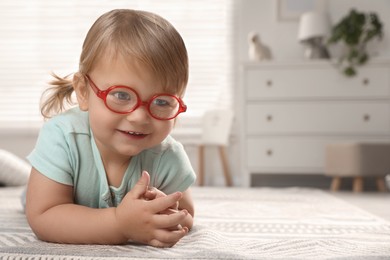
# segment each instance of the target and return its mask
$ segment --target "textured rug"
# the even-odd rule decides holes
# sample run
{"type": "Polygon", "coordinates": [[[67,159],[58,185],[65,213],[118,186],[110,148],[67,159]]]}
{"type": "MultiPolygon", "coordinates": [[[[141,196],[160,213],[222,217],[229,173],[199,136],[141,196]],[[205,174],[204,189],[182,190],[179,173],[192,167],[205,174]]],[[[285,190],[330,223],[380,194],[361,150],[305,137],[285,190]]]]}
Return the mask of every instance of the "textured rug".
{"type": "Polygon", "coordinates": [[[163,249],[130,244],[121,246],[67,245],[47,243],[37,240],[28,225],[19,202],[21,188],[0,188],[0,259],[390,259],[390,223],[356,207],[319,190],[294,188],[282,189],[259,188],[255,189],[225,188],[193,188],[196,208],[196,219],[194,229],[173,248],[163,249]]]}

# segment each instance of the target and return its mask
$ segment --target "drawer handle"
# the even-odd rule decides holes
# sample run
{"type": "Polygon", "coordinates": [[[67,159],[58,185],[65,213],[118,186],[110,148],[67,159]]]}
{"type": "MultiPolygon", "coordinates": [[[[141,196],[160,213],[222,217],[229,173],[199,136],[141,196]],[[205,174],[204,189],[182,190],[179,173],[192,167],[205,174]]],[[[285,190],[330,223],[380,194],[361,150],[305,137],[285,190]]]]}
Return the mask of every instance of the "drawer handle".
{"type": "Polygon", "coordinates": [[[266,83],[267,86],[270,87],[274,84],[273,83],[272,80],[267,80],[266,83]]]}
{"type": "Polygon", "coordinates": [[[267,157],[268,156],[272,156],[273,154],[273,150],[272,149],[268,149],[266,152],[267,157]]]}
{"type": "Polygon", "coordinates": [[[366,122],[370,121],[370,115],[369,114],[365,114],[363,117],[363,120],[366,122]]]}
{"type": "Polygon", "coordinates": [[[370,79],[367,78],[363,79],[363,85],[367,85],[365,86],[369,85],[369,80],[370,79]]]}
{"type": "Polygon", "coordinates": [[[267,115],[266,118],[267,121],[269,122],[273,120],[273,116],[271,115],[267,115]]]}

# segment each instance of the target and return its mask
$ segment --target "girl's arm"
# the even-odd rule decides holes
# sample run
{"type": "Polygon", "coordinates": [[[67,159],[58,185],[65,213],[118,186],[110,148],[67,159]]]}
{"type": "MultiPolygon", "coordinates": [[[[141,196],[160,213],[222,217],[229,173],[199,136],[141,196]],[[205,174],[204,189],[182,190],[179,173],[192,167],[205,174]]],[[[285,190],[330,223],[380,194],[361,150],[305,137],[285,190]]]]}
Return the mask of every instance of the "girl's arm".
{"type": "Polygon", "coordinates": [[[176,193],[150,201],[144,200],[143,196],[149,183],[149,175],[144,173],[136,185],[124,198],[120,205],[116,208],[96,209],[74,204],[73,197],[73,187],[58,183],[46,177],[33,168],[31,173],[27,191],[26,213],[29,224],[36,235],[42,240],[53,242],[83,244],[118,244],[125,243],[130,240],[160,247],[167,247],[172,246],[180,240],[188,231],[186,227],[176,230],[170,230],[166,228],[180,224],[187,218],[188,212],[183,210],[170,215],[161,215],[157,213],[177,203],[182,197],[182,193],[176,193]]]}

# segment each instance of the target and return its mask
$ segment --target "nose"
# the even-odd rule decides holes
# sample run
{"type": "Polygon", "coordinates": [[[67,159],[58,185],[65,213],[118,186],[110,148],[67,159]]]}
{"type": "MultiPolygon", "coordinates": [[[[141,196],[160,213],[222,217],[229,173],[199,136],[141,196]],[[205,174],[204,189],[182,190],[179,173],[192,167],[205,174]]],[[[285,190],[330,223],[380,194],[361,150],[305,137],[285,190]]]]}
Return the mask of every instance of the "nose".
{"type": "Polygon", "coordinates": [[[150,115],[148,109],[148,103],[146,102],[142,102],[135,110],[128,114],[127,115],[127,120],[132,121],[144,121],[150,119],[150,115]]]}

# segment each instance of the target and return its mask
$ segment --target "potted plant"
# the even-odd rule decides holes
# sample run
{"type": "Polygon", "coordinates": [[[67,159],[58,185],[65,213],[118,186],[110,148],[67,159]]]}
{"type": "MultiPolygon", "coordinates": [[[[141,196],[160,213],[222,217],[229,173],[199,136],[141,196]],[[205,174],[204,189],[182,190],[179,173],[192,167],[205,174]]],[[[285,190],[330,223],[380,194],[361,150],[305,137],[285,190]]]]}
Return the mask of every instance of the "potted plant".
{"type": "Polygon", "coordinates": [[[367,13],[359,12],[354,9],[352,9],[348,15],[341,19],[341,21],[332,27],[331,34],[328,43],[330,44],[334,44],[340,41],[345,45],[346,51],[341,56],[339,60],[340,65],[344,74],[348,76],[353,76],[357,74],[356,67],[365,64],[369,59],[369,55],[366,47],[367,43],[375,38],[382,39],[383,35],[383,26],[377,15],[374,13],[367,13]]]}

